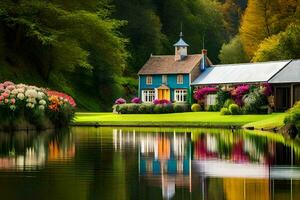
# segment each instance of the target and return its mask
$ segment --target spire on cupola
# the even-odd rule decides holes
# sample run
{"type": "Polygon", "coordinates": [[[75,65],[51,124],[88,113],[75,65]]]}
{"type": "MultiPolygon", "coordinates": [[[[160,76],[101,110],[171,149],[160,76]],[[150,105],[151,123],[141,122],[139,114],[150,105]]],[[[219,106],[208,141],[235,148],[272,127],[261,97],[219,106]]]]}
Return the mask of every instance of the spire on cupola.
{"type": "Polygon", "coordinates": [[[175,61],[179,61],[184,59],[187,55],[187,48],[189,45],[182,39],[183,37],[182,29],[180,33],[180,38],[177,43],[174,44],[175,50],[175,61]]]}

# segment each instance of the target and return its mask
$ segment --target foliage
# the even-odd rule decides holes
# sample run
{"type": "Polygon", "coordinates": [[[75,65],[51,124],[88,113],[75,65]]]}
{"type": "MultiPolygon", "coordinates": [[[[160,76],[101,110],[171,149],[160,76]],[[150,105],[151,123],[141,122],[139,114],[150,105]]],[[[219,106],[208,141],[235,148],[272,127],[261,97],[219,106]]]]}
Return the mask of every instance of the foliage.
{"type": "Polygon", "coordinates": [[[298,58],[300,58],[300,25],[298,24],[291,24],[287,29],[286,31],[282,32],[278,33],[280,34],[273,35],[265,39],[259,46],[259,47],[252,60],[256,62],[258,61],[279,60],[298,58]]]}
{"type": "MultiPolygon", "coordinates": [[[[220,89],[219,89],[216,94],[217,95],[216,98],[216,110],[220,110],[223,106],[225,107],[224,105],[226,101],[227,100],[231,98],[230,93],[227,91],[220,89]]],[[[228,106],[227,107],[228,109],[228,106]]]]}
{"type": "Polygon", "coordinates": [[[201,111],[201,106],[198,104],[196,103],[191,106],[191,110],[194,112],[198,112],[201,111]]]}
{"type": "MultiPolygon", "coordinates": [[[[53,86],[69,93],[69,90],[75,91],[79,87],[84,93],[79,95],[87,98],[94,91],[93,97],[103,102],[111,102],[113,98],[120,94],[120,85],[116,78],[122,74],[126,65],[127,53],[125,49],[125,44],[127,40],[122,37],[119,32],[119,28],[125,24],[122,21],[110,19],[110,8],[105,1],[92,0],[87,2],[71,1],[67,3],[60,1],[32,0],[30,1],[25,0],[15,1],[4,0],[0,2],[1,13],[0,11],[0,52],[6,52],[0,57],[0,62],[6,64],[8,71],[15,70],[21,72],[25,68],[28,71],[33,71],[38,74],[37,78],[46,86],[53,86]],[[82,89],[89,85],[92,85],[95,89],[92,91],[82,89]],[[80,81],[75,78],[77,73],[81,74],[80,81]],[[55,80],[59,76],[59,83],[55,80]]],[[[12,74],[12,78],[16,79],[19,77],[12,74]]]]}
{"type": "Polygon", "coordinates": [[[231,115],[231,113],[229,109],[224,107],[224,108],[221,109],[220,114],[223,115],[231,115]]]}
{"type": "Polygon", "coordinates": [[[205,87],[198,89],[194,94],[194,99],[199,101],[203,100],[206,96],[206,95],[211,94],[213,94],[217,92],[217,88],[209,87],[205,87]]]}
{"type": "Polygon", "coordinates": [[[153,102],[153,104],[157,105],[160,104],[169,104],[172,103],[168,100],[164,99],[158,100],[160,99],[155,99],[153,102]]]}
{"type": "Polygon", "coordinates": [[[126,100],[122,98],[119,98],[115,100],[115,104],[125,104],[126,102],[126,100]]]}
{"type": "Polygon", "coordinates": [[[247,94],[243,97],[244,105],[243,109],[244,113],[248,114],[251,113],[260,113],[265,110],[265,108],[264,106],[268,105],[268,102],[266,96],[265,96],[259,92],[258,88],[257,90],[254,91],[248,94],[247,94]]]}
{"type": "Polygon", "coordinates": [[[284,124],[287,125],[292,125],[297,126],[298,130],[300,130],[300,101],[298,101],[287,113],[284,119],[284,124]]]}
{"type": "Polygon", "coordinates": [[[140,98],[138,97],[134,97],[133,99],[132,97],[131,103],[141,104],[140,103],[142,102],[140,98]]]}
{"type": "Polygon", "coordinates": [[[219,58],[221,62],[221,63],[225,64],[234,63],[244,63],[249,62],[249,59],[245,53],[243,45],[240,40],[240,38],[237,34],[229,43],[225,44],[223,44],[221,49],[220,51],[219,58]]]}
{"type": "Polygon", "coordinates": [[[240,31],[241,40],[244,46],[247,55],[251,58],[259,47],[260,43],[265,39],[286,29],[286,27],[296,20],[299,20],[299,3],[294,0],[283,1],[269,0],[249,0],[245,13],[242,20],[240,31]]]}
{"type": "Polygon", "coordinates": [[[224,108],[229,108],[230,105],[235,103],[233,99],[227,99],[223,105],[224,108]]]}
{"type": "Polygon", "coordinates": [[[15,84],[9,81],[0,84],[0,110],[1,116],[7,118],[8,122],[12,124],[19,118],[24,118],[34,125],[37,129],[45,128],[43,121],[51,120],[53,124],[57,127],[61,127],[66,126],[71,122],[74,116],[76,104],[72,97],[66,94],[55,91],[28,85],[22,84],[15,84]]]}
{"type": "Polygon", "coordinates": [[[248,93],[249,91],[249,85],[241,85],[237,86],[234,90],[231,91],[231,95],[236,103],[237,104],[240,106],[244,105],[243,104],[243,99],[244,95],[248,93]]]}
{"type": "Polygon", "coordinates": [[[239,106],[236,104],[232,104],[229,106],[229,110],[232,115],[237,115],[241,114],[241,110],[239,106]]]}

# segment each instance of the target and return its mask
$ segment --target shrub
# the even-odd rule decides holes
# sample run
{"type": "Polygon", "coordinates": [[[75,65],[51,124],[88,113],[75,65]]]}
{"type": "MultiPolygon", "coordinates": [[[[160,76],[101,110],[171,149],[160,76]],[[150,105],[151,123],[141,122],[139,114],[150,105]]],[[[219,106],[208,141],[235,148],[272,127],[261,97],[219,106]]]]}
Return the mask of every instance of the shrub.
{"type": "Polygon", "coordinates": [[[236,115],[241,114],[241,110],[239,106],[236,104],[232,104],[229,106],[229,110],[232,115],[236,115]]]}
{"type": "Polygon", "coordinates": [[[201,111],[201,106],[198,104],[196,103],[191,106],[191,110],[194,112],[198,112],[201,111]]]}
{"type": "Polygon", "coordinates": [[[245,94],[249,93],[249,85],[239,85],[241,86],[237,86],[234,90],[231,91],[231,95],[234,99],[235,103],[239,105],[240,106],[244,105],[243,104],[243,98],[245,94]]]}
{"type": "Polygon", "coordinates": [[[138,112],[142,114],[146,114],[149,113],[147,114],[153,113],[154,105],[152,104],[147,103],[143,104],[140,104],[138,112]]]}
{"type": "Polygon", "coordinates": [[[215,105],[209,105],[208,109],[207,110],[211,112],[214,111],[215,111],[216,107],[215,105]]]}
{"type": "Polygon", "coordinates": [[[199,101],[204,99],[206,95],[211,94],[213,94],[217,92],[217,88],[211,87],[203,87],[205,88],[198,89],[194,94],[194,99],[199,101]]]}
{"type": "Polygon", "coordinates": [[[127,113],[130,114],[134,114],[138,113],[139,109],[139,105],[134,103],[135,104],[127,104],[127,113]]]}
{"type": "Polygon", "coordinates": [[[115,102],[115,104],[126,104],[126,100],[122,98],[118,98],[115,102]]]}
{"type": "Polygon", "coordinates": [[[230,93],[228,91],[220,90],[219,90],[216,95],[216,106],[215,111],[219,111],[224,105],[226,101],[226,100],[230,99],[230,93]]]}
{"type": "Polygon", "coordinates": [[[142,102],[140,98],[136,97],[134,97],[131,101],[131,103],[140,104],[142,102]]]}
{"type": "Polygon", "coordinates": [[[223,115],[231,115],[231,113],[229,109],[224,107],[223,107],[220,112],[222,116],[223,115]]]}
{"type": "Polygon", "coordinates": [[[244,96],[244,103],[243,112],[246,114],[257,113],[261,113],[261,109],[263,105],[264,106],[268,105],[268,102],[267,97],[262,94],[257,89],[252,92],[244,96]]]}
{"type": "Polygon", "coordinates": [[[120,104],[118,107],[118,108],[117,112],[123,114],[127,114],[128,112],[128,105],[126,104],[120,104]]]}
{"type": "Polygon", "coordinates": [[[223,107],[226,108],[230,108],[228,107],[232,104],[236,104],[235,103],[233,99],[227,99],[224,104],[223,107]]]}
{"type": "Polygon", "coordinates": [[[174,111],[175,113],[186,112],[190,111],[190,107],[189,104],[183,103],[174,103],[173,105],[174,111]]]}
{"type": "Polygon", "coordinates": [[[173,113],[174,111],[173,104],[165,104],[164,107],[164,113],[173,113]]]}
{"type": "Polygon", "coordinates": [[[160,100],[156,99],[153,101],[153,104],[157,105],[160,104],[169,104],[172,103],[168,100],[164,99],[160,100]]]}
{"type": "Polygon", "coordinates": [[[155,114],[160,114],[164,112],[164,106],[161,104],[157,104],[156,106],[155,104],[154,111],[155,114]]]}

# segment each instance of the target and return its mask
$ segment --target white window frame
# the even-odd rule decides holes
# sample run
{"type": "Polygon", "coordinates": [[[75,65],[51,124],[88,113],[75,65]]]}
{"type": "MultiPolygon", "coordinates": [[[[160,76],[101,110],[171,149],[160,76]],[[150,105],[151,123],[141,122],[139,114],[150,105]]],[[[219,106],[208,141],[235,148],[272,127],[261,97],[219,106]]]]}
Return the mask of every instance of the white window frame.
{"type": "Polygon", "coordinates": [[[142,101],[148,103],[152,103],[154,101],[155,97],[155,90],[142,90],[142,101]]]}
{"type": "Polygon", "coordinates": [[[162,75],[162,84],[167,84],[167,75],[162,75]]]}
{"type": "Polygon", "coordinates": [[[187,102],[188,94],[188,93],[187,89],[175,89],[174,92],[174,101],[177,102],[187,102]]]}
{"type": "Polygon", "coordinates": [[[146,76],[146,85],[152,85],[152,76],[146,76]]]}
{"type": "Polygon", "coordinates": [[[184,76],[182,75],[177,75],[177,84],[183,84],[184,80],[184,76]]]}
{"type": "Polygon", "coordinates": [[[218,95],[214,94],[208,94],[206,97],[206,105],[210,106],[211,105],[216,105],[216,96],[218,95]]]}

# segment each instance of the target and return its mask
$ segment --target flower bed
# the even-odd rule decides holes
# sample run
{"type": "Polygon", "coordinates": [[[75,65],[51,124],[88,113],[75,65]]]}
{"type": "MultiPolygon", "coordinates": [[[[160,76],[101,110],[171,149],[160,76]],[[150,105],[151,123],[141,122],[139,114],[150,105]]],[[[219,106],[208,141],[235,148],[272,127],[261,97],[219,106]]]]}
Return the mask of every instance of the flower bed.
{"type": "Polygon", "coordinates": [[[22,129],[43,129],[53,127],[61,127],[69,125],[74,116],[76,104],[73,98],[63,93],[33,86],[22,84],[15,84],[9,81],[0,84],[0,129],[7,129],[11,130],[22,129]]]}
{"type": "Polygon", "coordinates": [[[227,115],[232,114],[264,114],[272,111],[272,109],[274,106],[274,97],[272,94],[272,89],[271,85],[267,83],[252,85],[246,84],[240,85],[236,85],[224,87],[207,87],[199,88],[194,94],[194,98],[201,107],[209,110],[212,107],[211,111],[212,110],[222,110],[221,114],[227,115]],[[216,103],[214,107],[205,105],[205,99],[208,94],[216,94],[216,103]]]}
{"type": "Polygon", "coordinates": [[[113,112],[121,114],[151,114],[172,113],[187,112],[191,110],[190,109],[189,105],[184,103],[173,103],[168,100],[162,99],[164,100],[155,100],[151,103],[142,103],[142,101],[138,98],[136,97],[131,100],[132,103],[126,103],[125,99],[120,98],[115,101],[115,105],[113,107],[113,112]]]}

